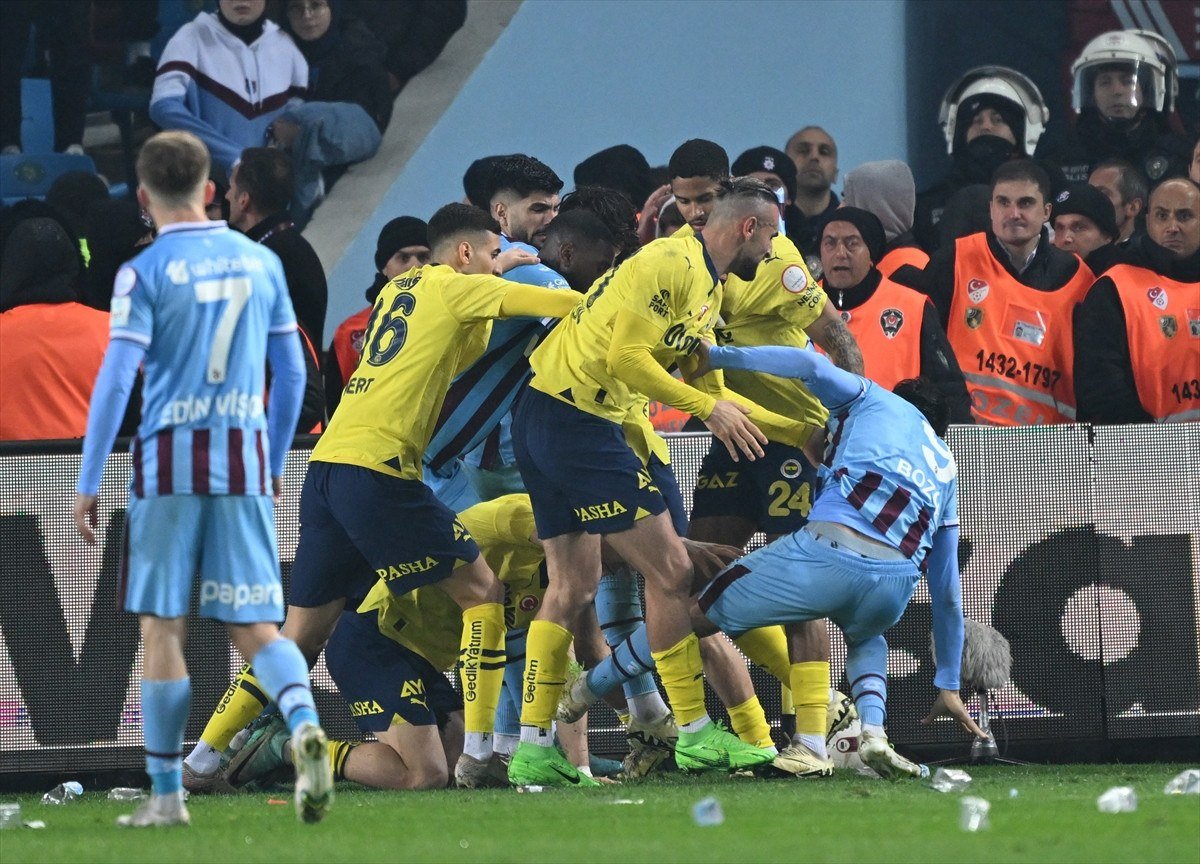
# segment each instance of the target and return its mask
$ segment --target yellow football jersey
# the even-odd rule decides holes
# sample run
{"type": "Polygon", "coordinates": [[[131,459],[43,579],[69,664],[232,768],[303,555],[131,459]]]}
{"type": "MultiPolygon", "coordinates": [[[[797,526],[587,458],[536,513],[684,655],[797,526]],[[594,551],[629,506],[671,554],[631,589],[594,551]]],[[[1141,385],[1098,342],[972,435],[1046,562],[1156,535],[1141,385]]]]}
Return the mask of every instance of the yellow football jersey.
{"type": "Polygon", "coordinates": [[[618,311],[629,310],[661,334],[651,353],[655,361],[667,369],[680,357],[692,353],[702,339],[713,340],[712,329],[721,300],[722,286],[702,243],[695,237],[656,239],[598,281],[571,314],[563,319],[529,358],[535,374],[530,386],[573,405],[579,409],[619,424],[624,422],[637,397],[628,384],[607,372],[607,357],[618,311]]]}
{"type": "MultiPolygon", "coordinates": [[[[718,344],[739,347],[778,345],[804,348],[810,343],[805,329],[821,315],[828,297],[808,271],[803,257],[792,241],[780,234],[773,239],[770,255],[759,266],[754,278],[748,282],[732,275],[727,276],[720,312],[721,320],[714,329],[718,344]]],[[[828,412],[800,381],[741,370],[725,369],[725,383],[732,390],[774,412],[817,426],[825,425],[828,412]]],[[[673,237],[694,236],[692,227],[686,224],[673,237]]]]}
{"type": "Polygon", "coordinates": [[[650,454],[656,455],[663,464],[670,465],[670,454],[667,442],[655,429],[649,418],[649,399],[638,393],[622,425],[627,444],[644,464],[648,466],[650,454]]]}
{"type": "MultiPolygon", "coordinates": [[[[504,585],[506,626],[510,629],[528,626],[542,603],[547,583],[544,552],[535,539],[535,522],[528,494],[514,494],[480,503],[460,513],[459,519],[476,541],[488,565],[504,585]]],[[[440,670],[449,670],[457,662],[462,626],[462,611],[445,592],[432,585],[421,587],[399,596],[392,593],[381,579],[358,608],[359,613],[377,613],[380,633],[419,654],[440,670]]]]}
{"type": "Polygon", "coordinates": [[[344,389],[339,407],[312,452],[311,460],[356,465],[406,479],[422,479],[421,461],[451,381],[483,352],[490,335],[492,319],[497,317],[507,291],[521,286],[491,275],[462,275],[445,265],[427,265],[409,270],[382,287],[365,331],[361,361],[344,389]]]}

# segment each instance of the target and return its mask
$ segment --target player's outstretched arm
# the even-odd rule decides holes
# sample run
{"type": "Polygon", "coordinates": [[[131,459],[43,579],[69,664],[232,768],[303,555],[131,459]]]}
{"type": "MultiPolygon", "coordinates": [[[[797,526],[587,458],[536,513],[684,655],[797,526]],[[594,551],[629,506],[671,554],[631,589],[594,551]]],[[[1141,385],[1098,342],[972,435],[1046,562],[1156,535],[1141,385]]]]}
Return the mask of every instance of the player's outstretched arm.
{"type": "Polygon", "coordinates": [[[855,339],[831,302],[827,302],[820,316],[805,329],[807,334],[815,344],[825,351],[836,366],[856,375],[864,375],[864,362],[861,351],[855,339]]]}
{"type": "Polygon", "coordinates": [[[556,290],[517,283],[506,283],[508,287],[500,304],[498,317],[503,318],[523,317],[546,318],[562,318],[568,315],[582,299],[580,295],[573,291],[556,290]]]}
{"type": "Polygon", "coordinates": [[[813,435],[815,427],[778,414],[727,388],[721,371],[708,368],[704,374],[697,374],[699,359],[692,359],[702,352],[699,348],[695,355],[680,359],[680,367],[686,381],[719,401],[728,401],[743,408],[751,422],[765,434],[768,440],[782,443],[802,449],[813,435]]]}
{"type": "Polygon", "coordinates": [[[146,346],[120,338],[110,341],[91,397],[87,429],[83,446],[83,456],[73,513],[76,528],[89,545],[95,544],[96,498],[100,484],[105,460],[112,448],[132,390],[138,369],[146,353],[146,346]]]}
{"type": "Polygon", "coordinates": [[[769,346],[741,348],[710,346],[708,350],[707,363],[714,369],[743,369],[782,377],[802,380],[811,392],[828,408],[833,409],[849,403],[861,394],[864,384],[862,378],[838,368],[826,358],[812,350],[782,346],[769,346]]]}

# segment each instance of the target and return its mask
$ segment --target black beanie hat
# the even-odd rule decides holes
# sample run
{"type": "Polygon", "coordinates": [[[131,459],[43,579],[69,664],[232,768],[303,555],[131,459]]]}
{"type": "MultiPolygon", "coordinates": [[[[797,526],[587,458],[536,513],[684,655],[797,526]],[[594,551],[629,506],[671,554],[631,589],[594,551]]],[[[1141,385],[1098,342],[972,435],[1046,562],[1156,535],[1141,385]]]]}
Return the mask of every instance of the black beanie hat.
{"type": "Polygon", "coordinates": [[[619,144],[600,151],[588,157],[574,168],[573,179],[576,187],[591,185],[612,189],[625,193],[638,209],[656,187],[646,157],[640,151],[628,144],[619,144]]]}
{"type": "Polygon", "coordinates": [[[429,246],[427,227],[427,223],[418,218],[410,216],[402,216],[391,220],[382,228],[378,238],[374,259],[377,271],[381,272],[388,261],[398,250],[410,246],[429,246]]]}
{"type": "Polygon", "coordinates": [[[774,173],[783,181],[789,200],[795,200],[797,179],[797,171],[794,161],[783,152],[768,146],[758,146],[744,152],[732,163],[731,172],[734,176],[744,176],[757,171],[774,173]]]}
{"type": "Polygon", "coordinates": [[[1069,186],[1057,196],[1052,206],[1051,223],[1059,216],[1071,214],[1081,215],[1091,220],[1110,240],[1115,240],[1119,233],[1116,223],[1115,211],[1111,201],[1103,192],[1087,183],[1076,183],[1069,186]]]}
{"type": "Polygon", "coordinates": [[[848,222],[856,227],[868,249],[872,263],[877,264],[883,255],[886,243],[885,234],[882,224],[878,217],[868,211],[854,207],[845,206],[835,209],[827,222],[825,227],[836,222],[848,222]]]}

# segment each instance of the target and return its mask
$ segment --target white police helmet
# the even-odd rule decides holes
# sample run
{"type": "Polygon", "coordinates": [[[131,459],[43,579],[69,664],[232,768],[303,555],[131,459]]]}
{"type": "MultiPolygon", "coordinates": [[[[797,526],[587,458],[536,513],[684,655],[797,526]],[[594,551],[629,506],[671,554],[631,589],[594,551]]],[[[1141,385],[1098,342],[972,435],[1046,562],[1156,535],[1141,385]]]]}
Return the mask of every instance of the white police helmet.
{"type": "Polygon", "coordinates": [[[1157,33],[1143,30],[1105,32],[1089,42],[1072,66],[1073,84],[1073,109],[1077,114],[1086,108],[1094,108],[1108,119],[1131,119],[1144,109],[1160,112],[1171,112],[1178,90],[1175,54],[1168,41],[1157,33]]]}
{"type": "MultiPolygon", "coordinates": [[[[967,71],[945,92],[939,113],[939,121],[947,142],[947,153],[953,153],[956,140],[956,126],[959,122],[959,108],[975,97],[990,97],[1003,99],[1012,104],[1018,113],[1024,116],[1023,129],[1012,129],[1018,137],[1017,143],[1028,156],[1032,156],[1049,118],[1049,112],[1039,89],[1030,78],[1011,68],[999,66],[982,66],[967,71]]],[[[965,134],[965,130],[960,130],[959,135],[965,134]]]]}

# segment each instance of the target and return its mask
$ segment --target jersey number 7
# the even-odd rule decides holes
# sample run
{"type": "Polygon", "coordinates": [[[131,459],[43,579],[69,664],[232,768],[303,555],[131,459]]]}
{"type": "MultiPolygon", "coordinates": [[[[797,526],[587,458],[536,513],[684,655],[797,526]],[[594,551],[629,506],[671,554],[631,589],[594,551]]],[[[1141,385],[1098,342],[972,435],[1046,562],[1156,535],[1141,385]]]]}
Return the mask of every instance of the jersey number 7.
{"type": "Polygon", "coordinates": [[[225,380],[232,341],[239,319],[252,293],[252,283],[248,277],[229,277],[220,279],[198,281],[193,284],[197,303],[228,301],[218,321],[210,349],[207,365],[207,381],[215,385],[225,380]]]}

